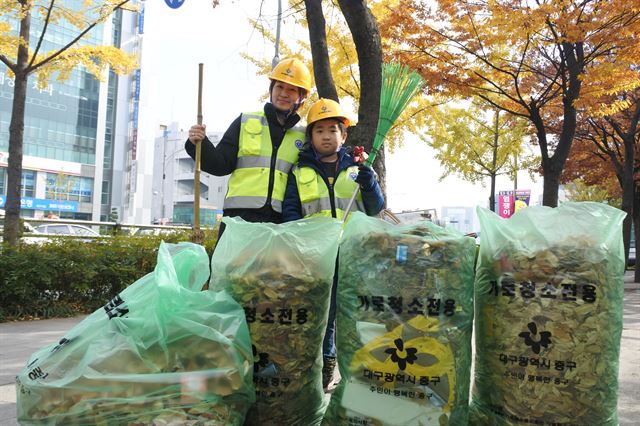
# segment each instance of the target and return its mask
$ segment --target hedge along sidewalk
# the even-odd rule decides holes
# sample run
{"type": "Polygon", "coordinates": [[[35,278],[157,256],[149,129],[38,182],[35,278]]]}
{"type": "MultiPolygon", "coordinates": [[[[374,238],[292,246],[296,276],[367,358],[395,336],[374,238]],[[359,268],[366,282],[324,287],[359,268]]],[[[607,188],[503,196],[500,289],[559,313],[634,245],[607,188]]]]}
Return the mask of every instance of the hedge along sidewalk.
{"type": "MultiPolygon", "coordinates": [[[[189,240],[191,232],[182,232],[167,235],[135,237],[127,236],[116,236],[95,241],[84,242],[79,240],[55,239],[40,245],[23,244],[17,248],[12,248],[7,245],[0,245],[0,321],[40,318],[67,317],[91,312],[107,303],[114,296],[143,276],[152,271],[155,266],[158,248],[161,241],[172,243],[189,240]]],[[[210,256],[217,239],[217,230],[205,230],[205,248],[210,256]]]]}

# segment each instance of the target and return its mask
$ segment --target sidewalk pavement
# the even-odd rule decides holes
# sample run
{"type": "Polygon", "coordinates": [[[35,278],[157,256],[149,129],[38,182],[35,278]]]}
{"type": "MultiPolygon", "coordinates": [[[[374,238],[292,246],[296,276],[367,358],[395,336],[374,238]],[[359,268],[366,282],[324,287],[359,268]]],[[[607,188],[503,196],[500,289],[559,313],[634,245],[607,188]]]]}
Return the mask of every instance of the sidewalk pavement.
{"type": "MultiPolygon", "coordinates": [[[[0,426],[17,426],[16,409],[15,377],[22,369],[33,352],[58,340],[70,329],[85,317],[80,316],[72,318],[0,323],[0,426]]],[[[618,410],[620,426],[638,426],[640,417],[640,284],[633,282],[633,272],[628,270],[625,279],[625,299],[620,361],[618,410]]]]}

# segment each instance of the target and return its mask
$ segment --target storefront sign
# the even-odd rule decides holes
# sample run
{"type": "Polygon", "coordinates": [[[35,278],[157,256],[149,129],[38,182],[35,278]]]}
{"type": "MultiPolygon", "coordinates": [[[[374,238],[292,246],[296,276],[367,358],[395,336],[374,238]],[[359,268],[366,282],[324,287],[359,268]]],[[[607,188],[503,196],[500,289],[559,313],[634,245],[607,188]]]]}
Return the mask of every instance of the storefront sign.
{"type": "MultiPolygon", "coordinates": [[[[78,212],[78,202],[32,198],[30,197],[21,197],[20,201],[21,203],[21,209],[47,210],[65,212],[78,212]]],[[[0,207],[5,207],[6,195],[0,195],[0,207]]]]}

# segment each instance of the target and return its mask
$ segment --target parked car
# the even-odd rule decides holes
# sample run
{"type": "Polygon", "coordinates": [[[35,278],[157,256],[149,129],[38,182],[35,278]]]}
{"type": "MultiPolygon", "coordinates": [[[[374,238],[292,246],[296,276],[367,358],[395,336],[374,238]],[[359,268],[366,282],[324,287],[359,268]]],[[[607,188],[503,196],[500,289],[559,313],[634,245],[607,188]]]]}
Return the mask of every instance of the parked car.
{"type": "Polygon", "coordinates": [[[132,233],[133,236],[152,236],[172,234],[177,232],[177,229],[151,228],[136,228],[132,233]]]}
{"type": "Polygon", "coordinates": [[[73,235],[77,236],[98,237],[100,236],[100,234],[87,226],[74,224],[45,224],[35,227],[34,232],[39,234],[58,235],[73,235]]]}
{"type": "MultiPolygon", "coordinates": [[[[21,218],[22,228],[22,232],[25,233],[31,233],[36,232],[34,228],[30,223],[25,221],[21,218]]],[[[0,241],[2,241],[2,235],[4,232],[5,209],[0,209],[0,241]]]]}

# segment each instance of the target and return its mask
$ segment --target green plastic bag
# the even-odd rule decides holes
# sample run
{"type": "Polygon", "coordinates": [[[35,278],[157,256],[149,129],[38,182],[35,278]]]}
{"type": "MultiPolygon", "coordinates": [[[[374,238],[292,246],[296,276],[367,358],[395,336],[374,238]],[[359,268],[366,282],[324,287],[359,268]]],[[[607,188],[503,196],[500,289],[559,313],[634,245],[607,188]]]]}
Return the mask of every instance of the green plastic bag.
{"type": "Polygon", "coordinates": [[[476,359],[475,380],[470,417],[474,425],[514,425],[518,424],[563,425],[617,425],[617,383],[622,320],[624,260],[621,226],[625,213],[608,205],[597,203],[564,203],[557,208],[534,206],[519,211],[506,221],[486,209],[478,209],[482,236],[476,279],[476,359]]]}
{"type": "Polygon", "coordinates": [[[191,243],[169,244],[161,243],[155,271],[140,279],[66,333],[60,341],[34,353],[16,380],[18,421],[24,425],[94,425],[193,424],[242,425],[248,408],[255,399],[252,381],[252,359],[249,333],[241,307],[227,294],[198,291],[209,277],[208,256],[202,247],[191,243]]]}
{"type": "Polygon", "coordinates": [[[329,298],[336,261],[341,224],[338,220],[327,218],[312,218],[278,225],[267,223],[250,223],[236,218],[224,218],[226,229],[212,256],[212,277],[209,287],[214,290],[228,290],[244,308],[253,344],[256,403],[247,416],[247,425],[309,426],[320,423],[325,406],[321,380],[322,358],[321,346],[327,322],[329,298]]]}
{"type": "Polygon", "coordinates": [[[471,354],[471,332],[473,313],[473,292],[475,241],[456,231],[439,227],[430,222],[399,226],[355,212],[347,225],[340,248],[339,275],[337,302],[337,350],[341,380],[332,397],[323,421],[325,425],[467,425],[471,354]]]}

